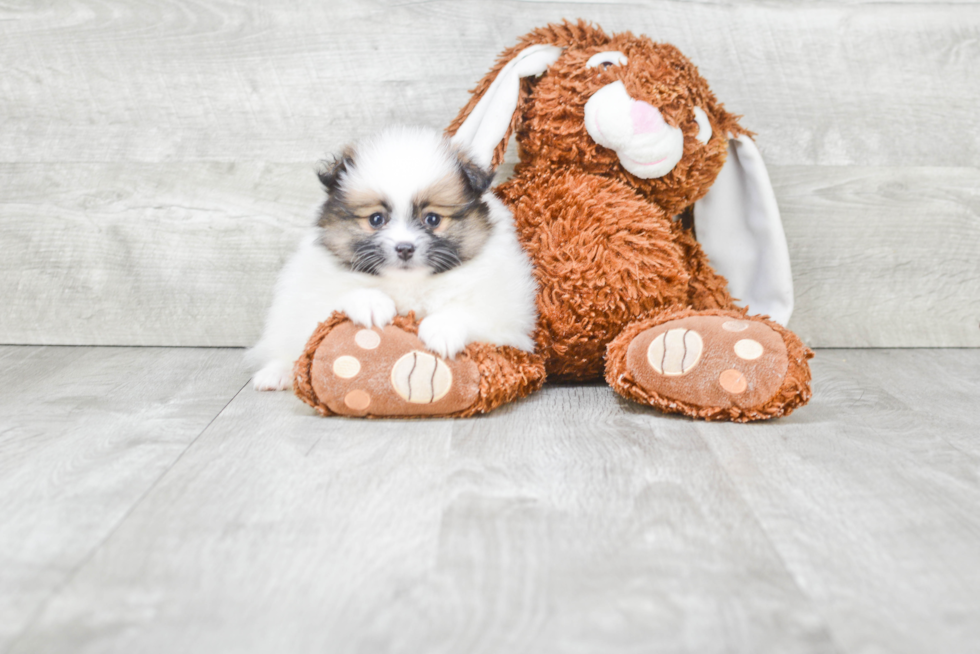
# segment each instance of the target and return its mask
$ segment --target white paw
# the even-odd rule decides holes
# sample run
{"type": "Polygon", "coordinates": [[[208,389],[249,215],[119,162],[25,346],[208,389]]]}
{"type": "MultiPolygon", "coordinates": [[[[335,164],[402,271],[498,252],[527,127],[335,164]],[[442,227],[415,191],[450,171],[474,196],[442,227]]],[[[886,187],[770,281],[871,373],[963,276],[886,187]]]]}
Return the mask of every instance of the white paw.
{"type": "Polygon", "coordinates": [[[260,391],[268,391],[287,390],[292,387],[292,363],[281,361],[273,361],[257,372],[253,377],[253,389],[260,391]]]}
{"type": "Polygon", "coordinates": [[[452,358],[468,344],[467,337],[467,331],[465,323],[457,317],[446,314],[435,314],[424,319],[419,326],[418,337],[429,349],[444,358],[452,358]]]}
{"type": "Polygon", "coordinates": [[[341,297],[338,309],[343,312],[355,323],[367,327],[383,327],[390,323],[396,314],[396,309],[394,301],[382,291],[371,289],[363,289],[348,293],[341,297]]]}

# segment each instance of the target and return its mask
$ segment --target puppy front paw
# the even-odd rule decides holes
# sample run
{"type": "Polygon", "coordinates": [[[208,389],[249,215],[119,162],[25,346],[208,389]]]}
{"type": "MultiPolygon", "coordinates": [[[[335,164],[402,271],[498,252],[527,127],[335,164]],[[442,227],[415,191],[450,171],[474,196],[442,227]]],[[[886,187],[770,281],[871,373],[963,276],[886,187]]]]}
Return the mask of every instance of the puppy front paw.
{"type": "Polygon", "coordinates": [[[272,391],[287,390],[292,387],[292,364],[285,361],[273,361],[255,373],[252,380],[254,389],[258,391],[272,391]]]}
{"type": "Polygon", "coordinates": [[[349,319],[356,324],[368,327],[376,326],[383,327],[389,324],[396,314],[396,307],[394,301],[383,292],[375,289],[362,289],[345,294],[339,301],[339,310],[346,314],[349,319]]]}
{"type": "Polygon", "coordinates": [[[429,349],[444,358],[453,358],[468,344],[467,337],[467,330],[464,321],[455,316],[448,314],[435,314],[426,318],[419,324],[418,337],[429,349]]]}

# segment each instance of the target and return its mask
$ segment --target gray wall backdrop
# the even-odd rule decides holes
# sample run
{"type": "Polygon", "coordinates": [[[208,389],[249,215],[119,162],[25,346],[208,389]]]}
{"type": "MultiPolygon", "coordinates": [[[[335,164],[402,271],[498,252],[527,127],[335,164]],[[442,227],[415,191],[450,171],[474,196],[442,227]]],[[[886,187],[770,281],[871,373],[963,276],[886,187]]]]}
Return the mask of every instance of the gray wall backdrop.
{"type": "Polygon", "coordinates": [[[394,121],[446,126],[499,52],[531,28],[566,17],[591,19],[610,31],[630,30],[674,43],[696,62],[721,100],[758,134],[782,210],[794,268],[798,307],[790,325],[812,346],[980,346],[980,8],[976,3],[834,2],[487,2],[457,1],[405,2],[126,0],[20,1],[0,5],[0,343],[243,346],[257,339],[276,273],[295,244],[321,193],[312,171],[316,161],[349,140],[394,121]]]}

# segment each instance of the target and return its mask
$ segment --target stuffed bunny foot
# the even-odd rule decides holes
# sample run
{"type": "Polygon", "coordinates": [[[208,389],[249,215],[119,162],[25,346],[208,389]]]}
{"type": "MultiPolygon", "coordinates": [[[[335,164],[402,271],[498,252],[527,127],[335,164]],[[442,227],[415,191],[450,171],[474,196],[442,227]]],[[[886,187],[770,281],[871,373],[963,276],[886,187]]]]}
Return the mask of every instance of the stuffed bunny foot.
{"type": "Polygon", "coordinates": [[[606,380],[612,388],[625,397],[670,413],[678,413],[707,420],[753,421],[783,416],[807,402],[811,396],[809,360],[814,355],[793,333],[762,317],[745,315],[740,311],[680,309],[654,318],[632,323],[607,346],[606,380]]]}
{"type": "Polygon", "coordinates": [[[453,359],[443,358],[428,350],[417,335],[418,325],[413,316],[398,316],[384,328],[366,328],[354,324],[344,314],[336,313],[317,328],[294,369],[294,387],[296,395],[324,416],[336,415],[360,417],[465,417],[484,412],[541,388],[545,374],[541,357],[509,347],[497,347],[478,343],[469,345],[453,359]]]}

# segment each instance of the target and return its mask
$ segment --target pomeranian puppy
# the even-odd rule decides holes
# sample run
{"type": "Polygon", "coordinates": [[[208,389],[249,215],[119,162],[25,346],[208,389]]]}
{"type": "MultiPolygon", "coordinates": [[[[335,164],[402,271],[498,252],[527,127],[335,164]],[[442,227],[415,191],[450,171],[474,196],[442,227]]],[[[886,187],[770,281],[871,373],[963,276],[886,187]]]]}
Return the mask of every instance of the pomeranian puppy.
{"type": "Polygon", "coordinates": [[[291,387],[293,366],[319,322],[340,310],[359,325],[383,327],[396,315],[412,311],[421,319],[418,336],[428,348],[442,357],[452,358],[472,341],[533,350],[536,286],[529,261],[518,242],[510,211],[489,191],[493,173],[473,163],[467,154],[434,130],[395,126],[346,149],[317,174],[328,193],[314,226],[279,275],[262,337],[247,354],[248,364],[257,371],[252,380],[257,390],[283,390],[291,387]]]}

